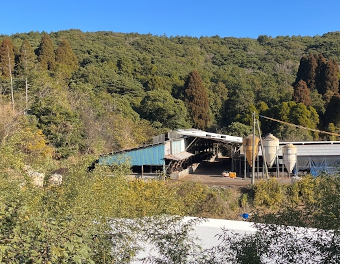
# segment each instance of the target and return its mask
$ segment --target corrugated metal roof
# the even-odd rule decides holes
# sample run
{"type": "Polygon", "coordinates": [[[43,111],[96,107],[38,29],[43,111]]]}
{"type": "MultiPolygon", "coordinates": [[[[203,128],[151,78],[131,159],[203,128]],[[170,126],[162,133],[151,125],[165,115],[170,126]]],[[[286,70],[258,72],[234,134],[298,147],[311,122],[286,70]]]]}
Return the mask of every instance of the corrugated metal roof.
{"type": "Polygon", "coordinates": [[[328,145],[293,145],[297,147],[297,155],[300,156],[340,156],[340,145],[326,144],[328,145]]]}
{"type": "Polygon", "coordinates": [[[99,157],[99,164],[103,165],[120,164],[129,161],[132,166],[153,165],[164,165],[164,153],[165,149],[164,144],[159,144],[157,145],[151,145],[144,147],[118,152],[103,156],[99,157]]]}
{"type": "Polygon", "coordinates": [[[184,151],[176,154],[166,155],[165,157],[166,159],[177,160],[177,161],[179,160],[183,160],[188,158],[194,155],[194,154],[184,151]]]}
{"type": "Polygon", "coordinates": [[[242,144],[243,139],[241,138],[243,137],[238,137],[222,134],[213,133],[207,132],[201,130],[193,129],[182,129],[184,130],[178,129],[177,132],[178,134],[189,136],[202,138],[209,139],[216,141],[230,143],[238,143],[242,144]]]}
{"type": "MultiPolygon", "coordinates": [[[[282,157],[282,149],[285,145],[290,143],[294,145],[297,149],[297,156],[340,156],[340,142],[328,141],[316,141],[312,142],[280,142],[278,149],[278,155],[282,157]]],[[[262,153],[262,152],[261,148],[259,148],[259,154],[261,157],[262,153]]],[[[243,154],[243,148],[241,150],[243,154]]]]}

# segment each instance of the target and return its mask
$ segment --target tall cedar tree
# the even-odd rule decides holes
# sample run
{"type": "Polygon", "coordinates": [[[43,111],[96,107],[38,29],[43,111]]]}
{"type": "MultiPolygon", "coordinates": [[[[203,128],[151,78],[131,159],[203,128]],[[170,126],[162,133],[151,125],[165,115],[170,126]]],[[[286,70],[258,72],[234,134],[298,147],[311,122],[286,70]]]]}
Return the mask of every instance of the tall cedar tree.
{"type": "Polygon", "coordinates": [[[294,86],[293,102],[294,101],[300,104],[300,102],[307,106],[309,106],[313,103],[312,102],[309,89],[308,90],[307,85],[305,81],[301,80],[294,86]]]}
{"type": "Polygon", "coordinates": [[[26,101],[25,99],[26,105],[26,110],[28,107],[28,88],[29,86],[28,81],[28,77],[31,72],[34,68],[35,66],[36,56],[33,49],[27,39],[25,39],[22,44],[20,50],[19,60],[18,69],[19,73],[24,77],[25,81],[25,95],[26,101]]]}
{"type": "Polygon", "coordinates": [[[303,80],[307,85],[307,86],[310,90],[314,90],[316,88],[318,79],[317,72],[318,68],[318,64],[317,59],[318,61],[318,55],[314,54],[311,54],[307,57],[303,56],[300,61],[300,64],[298,70],[297,75],[294,86],[301,80],[303,80]]]}
{"type": "Polygon", "coordinates": [[[38,59],[43,70],[49,70],[53,71],[55,69],[56,65],[55,55],[54,50],[54,46],[51,39],[49,35],[45,33],[42,38],[38,50],[38,59]]]}
{"type": "Polygon", "coordinates": [[[35,67],[36,57],[36,56],[32,47],[28,41],[29,40],[25,39],[22,44],[20,49],[19,60],[18,70],[21,75],[27,76],[31,70],[35,67]]]}
{"type": "Polygon", "coordinates": [[[0,71],[2,76],[6,78],[9,78],[14,69],[15,60],[14,49],[13,45],[10,39],[8,38],[4,38],[0,47],[0,71]]]}
{"type": "Polygon", "coordinates": [[[335,94],[339,93],[339,77],[338,79],[339,70],[337,62],[333,60],[328,60],[328,61],[325,68],[325,90],[326,92],[329,91],[333,92],[335,94]]]}
{"type": "Polygon", "coordinates": [[[318,65],[316,69],[316,89],[317,89],[319,93],[323,95],[326,92],[325,87],[325,75],[326,61],[322,54],[319,54],[317,59],[317,63],[318,65]]]}
{"type": "Polygon", "coordinates": [[[187,105],[188,110],[192,118],[193,123],[195,128],[204,129],[208,127],[210,121],[209,110],[209,101],[207,92],[205,88],[202,80],[200,76],[196,71],[192,71],[188,76],[185,85],[185,101],[187,105]]]}
{"type": "Polygon", "coordinates": [[[308,63],[309,65],[308,58],[304,56],[300,59],[300,62],[296,78],[295,83],[296,84],[301,80],[307,82],[308,76],[308,63]]]}
{"type": "Polygon", "coordinates": [[[56,63],[61,65],[61,67],[64,67],[67,71],[72,72],[76,71],[78,68],[78,60],[72,49],[70,44],[67,40],[63,40],[56,50],[55,54],[56,62],[56,63]]]}
{"type": "Polygon", "coordinates": [[[339,127],[340,125],[340,96],[338,93],[331,98],[326,110],[324,117],[324,122],[323,126],[326,127],[328,127],[330,123],[332,123],[337,127],[339,127]]]}
{"type": "Polygon", "coordinates": [[[311,90],[314,90],[316,87],[316,79],[317,79],[316,75],[316,71],[318,64],[317,65],[317,60],[316,55],[310,54],[308,58],[308,73],[306,83],[307,87],[311,90]]]}
{"type": "Polygon", "coordinates": [[[328,103],[331,97],[335,94],[339,93],[339,80],[338,76],[340,71],[337,62],[334,60],[330,60],[326,61],[322,54],[311,54],[307,57],[303,57],[301,58],[296,80],[294,86],[297,85],[300,80],[304,81],[309,89],[312,90],[316,89],[320,94],[327,98],[326,102],[328,103]]]}

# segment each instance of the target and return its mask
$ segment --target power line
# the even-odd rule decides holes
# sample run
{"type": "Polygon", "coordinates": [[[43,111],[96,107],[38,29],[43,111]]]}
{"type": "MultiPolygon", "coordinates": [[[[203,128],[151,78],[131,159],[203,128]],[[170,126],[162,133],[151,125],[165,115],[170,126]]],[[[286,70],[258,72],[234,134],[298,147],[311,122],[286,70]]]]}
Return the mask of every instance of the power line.
{"type": "Polygon", "coordinates": [[[340,134],[324,131],[319,130],[310,128],[304,127],[303,126],[290,123],[283,121],[268,117],[261,115],[258,116],[261,117],[262,117],[269,120],[281,123],[287,125],[293,126],[299,128],[312,131],[324,134],[326,134],[334,136],[340,137],[340,134]]]}

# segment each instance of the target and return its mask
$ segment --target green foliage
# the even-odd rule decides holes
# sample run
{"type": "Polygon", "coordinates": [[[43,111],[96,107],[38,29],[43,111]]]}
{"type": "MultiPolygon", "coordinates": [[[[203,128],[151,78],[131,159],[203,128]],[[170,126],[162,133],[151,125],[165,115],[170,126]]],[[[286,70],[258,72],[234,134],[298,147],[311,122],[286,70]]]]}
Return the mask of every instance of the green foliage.
{"type": "Polygon", "coordinates": [[[210,89],[209,92],[209,102],[210,108],[214,117],[215,121],[216,124],[220,122],[221,122],[223,114],[223,106],[225,102],[228,98],[228,90],[223,82],[219,82],[216,84],[212,84],[210,89]]]}
{"type": "Polygon", "coordinates": [[[326,109],[325,108],[325,104],[326,102],[322,100],[322,95],[317,92],[317,90],[314,90],[310,92],[310,96],[312,101],[312,105],[311,105],[317,112],[320,116],[324,114],[326,109]]]}
{"type": "Polygon", "coordinates": [[[251,134],[253,128],[252,127],[239,122],[234,122],[228,126],[225,131],[226,134],[234,136],[245,137],[251,134]]]}
{"type": "Polygon", "coordinates": [[[153,91],[149,91],[146,96],[141,103],[141,113],[142,117],[153,122],[157,122],[161,123],[164,127],[172,129],[183,128],[188,128],[187,117],[188,113],[183,101],[173,98],[170,93],[165,91],[155,90],[153,91]]]}
{"type": "Polygon", "coordinates": [[[254,205],[261,206],[265,204],[270,205],[275,205],[278,210],[270,213],[263,211],[261,214],[261,210],[254,216],[254,220],[269,223],[296,226],[313,227],[323,229],[339,230],[339,225],[338,220],[340,210],[337,205],[338,195],[340,191],[340,182],[338,176],[327,175],[323,175],[316,178],[308,175],[288,186],[281,184],[276,180],[271,180],[265,183],[261,182],[260,185],[255,185],[254,192],[255,192],[254,205]]]}
{"type": "Polygon", "coordinates": [[[20,48],[19,63],[19,68],[18,66],[19,73],[25,76],[26,76],[34,69],[36,61],[36,56],[33,49],[31,45],[28,41],[29,40],[25,39],[22,44],[20,48]]]}
{"type": "MultiPolygon", "coordinates": [[[[60,87],[55,87],[51,90],[47,87],[48,93],[44,97],[40,98],[38,93],[35,94],[34,102],[31,106],[31,113],[37,117],[38,121],[38,126],[47,137],[47,139],[58,149],[56,154],[60,157],[66,157],[81,150],[82,146],[81,142],[82,136],[82,124],[80,121],[79,114],[73,111],[72,108],[67,99],[67,91],[66,91],[60,87]]],[[[44,88],[40,87],[38,91],[43,92],[44,88]]]]}
{"type": "Polygon", "coordinates": [[[278,182],[275,178],[271,178],[268,180],[262,180],[257,183],[254,187],[254,194],[255,192],[254,201],[254,205],[257,206],[263,206],[273,208],[279,208],[285,200],[285,189],[286,187],[278,182]]]}
{"type": "Polygon", "coordinates": [[[240,211],[239,205],[238,201],[240,196],[238,189],[229,188],[228,190],[222,189],[212,189],[200,183],[192,182],[186,182],[174,186],[173,188],[179,200],[183,207],[182,215],[185,215],[202,217],[225,218],[237,218],[240,211]]]}
{"type": "Polygon", "coordinates": [[[52,41],[49,35],[45,33],[42,37],[38,50],[38,60],[40,63],[40,65],[43,70],[49,70],[53,71],[55,69],[56,65],[54,49],[54,46],[52,41]]]}
{"type": "MultiPolygon", "coordinates": [[[[276,106],[269,111],[268,112],[277,119],[286,122],[300,126],[309,128],[316,129],[319,123],[319,116],[314,108],[310,106],[308,108],[302,103],[296,103],[292,101],[288,102],[285,102],[280,105],[276,106]]],[[[314,134],[310,131],[302,129],[287,125],[281,125],[273,129],[273,133],[278,137],[287,141],[291,141],[312,140],[313,138],[317,139],[319,135],[314,134]]],[[[264,131],[265,134],[271,131],[264,131]]]]}
{"type": "MultiPolygon", "coordinates": [[[[119,114],[134,121],[139,120],[139,115],[147,118],[154,128],[174,128],[185,127],[194,122],[185,116],[185,107],[192,116],[191,104],[187,103],[184,108],[186,82],[193,69],[201,75],[199,87],[205,87],[204,96],[199,97],[204,101],[196,101],[197,109],[204,109],[197,122],[203,123],[199,127],[212,127],[219,129],[236,122],[248,122],[243,120],[251,106],[255,106],[260,112],[259,103],[263,102],[268,106],[267,115],[275,118],[276,106],[283,107],[283,103],[291,100],[293,93],[293,86],[301,80],[305,81],[310,92],[313,107],[322,119],[326,106],[337,93],[337,74],[335,61],[340,59],[339,48],[339,35],[334,33],[313,37],[276,37],[260,36],[257,40],[232,38],[208,37],[195,38],[178,36],[173,37],[107,32],[84,33],[78,30],[68,30],[48,34],[35,32],[24,34],[16,34],[9,37],[1,36],[1,41],[10,40],[14,48],[21,47],[21,53],[17,52],[14,84],[16,105],[19,110],[25,108],[23,86],[30,87],[30,91],[27,97],[27,109],[31,108],[32,102],[36,105],[36,96],[43,100],[46,95],[57,86],[61,86],[64,91],[71,90],[75,93],[67,99],[77,117],[83,117],[92,111],[93,120],[99,117],[105,121],[105,115],[119,114]],[[165,113],[159,120],[155,117],[156,109],[148,117],[141,106],[142,99],[148,100],[150,90],[168,95],[169,91],[175,100],[169,96],[169,111],[165,108],[165,113]],[[37,71],[38,68],[31,50],[36,50],[42,71],[37,71]],[[24,60],[31,65],[25,70],[24,60]],[[80,105],[86,100],[86,108],[80,105]],[[174,111],[172,107],[177,107],[179,111],[174,111]],[[55,51],[54,44],[59,44],[55,51]],[[53,71],[47,73],[42,70],[53,71]],[[50,73],[50,78],[45,77],[50,73]]],[[[90,137],[83,129],[76,130],[83,135],[78,135],[79,151],[100,149],[105,145],[109,145],[108,137],[98,136],[96,141],[86,140],[90,137]],[[99,142],[94,146],[89,146],[90,142],[99,142]]],[[[278,124],[265,123],[262,130],[268,132],[278,131],[285,139],[292,129],[283,128],[278,124]]],[[[7,103],[9,95],[9,81],[3,78],[0,88],[4,99],[7,103]]],[[[315,123],[318,128],[325,129],[328,125],[315,123]]],[[[305,132],[302,138],[310,139],[311,135],[305,132]]],[[[309,115],[301,113],[300,122],[309,115]]],[[[45,135],[49,138],[48,131],[43,129],[45,135]]],[[[85,125],[77,123],[76,127],[85,125]]]]}
{"type": "MultiPolygon", "coordinates": [[[[23,162],[16,167],[6,167],[16,173],[8,174],[0,173],[0,218],[1,262],[6,263],[81,263],[85,262],[92,263],[112,262],[129,263],[138,250],[135,240],[143,234],[146,240],[156,244],[161,252],[161,256],[165,263],[179,263],[196,256],[198,247],[190,237],[189,232],[195,220],[184,222],[178,217],[165,217],[165,215],[196,215],[222,217],[231,216],[231,198],[237,205],[239,197],[227,190],[221,189],[211,189],[199,183],[187,183],[183,184],[160,181],[128,180],[125,175],[129,173],[129,166],[125,164],[109,167],[98,167],[91,173],[86,172],[86,166],[94,156],[84,156],[80,159],[68,162],[69,173],[63,178],[62,186],[47,186],[43,188],[34,187],[29,179],[24,175],[20,168],[23,162]],[[127,224],[133,218],[138,218],[135,223],[131,225],[127,224]]],[[[45,162],[46,172],[50,169],[45,162]]],[[[234,216],[240,212],[235,209],[234,216]]],[[[18,159],[18,154],[13,159],[18,159]]]]}
{"type": "Polygon", "coordinates": [[[55,59],[58,70],[64,72],[69,75],[71,74],[78,69],[79,65],[78,60],[72,49],[70,44],[67,40],[63,40],[57,48],[55,52],[55,59]]]}

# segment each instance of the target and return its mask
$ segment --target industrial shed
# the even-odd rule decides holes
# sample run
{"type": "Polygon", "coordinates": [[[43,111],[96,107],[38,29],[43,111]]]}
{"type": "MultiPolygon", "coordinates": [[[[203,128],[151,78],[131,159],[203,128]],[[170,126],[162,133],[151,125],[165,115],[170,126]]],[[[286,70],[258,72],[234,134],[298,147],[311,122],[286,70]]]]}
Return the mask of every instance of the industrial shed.
{"type": "MultiPolygon", "coordinates": [[[[318,175],[322,172],[333,174],[335,172],[339,170],[340,162],[340,141],[309,141],[305,142],[279,142],[279,145],[276,151],[277,155],[276,159],[273,165],[273,169],[279,172],[284,170],[283,153],[283,147],[289,144],[293,144],[296,148],[296,164],[293,171],[295,175],[303,171],[310,173],[314,176],[318,175]]],[[[258,155],[260,160],[261,165],[263,161],[262,150],[260,147],[258,155]]],[[[241,148],[241,155],[243,155],[243,151],[241,148]]],[[[260,170],[262,170],[262,164],[261,166],[260,170]]]]}
{"type": "MultiPolygon", "coordinates": [[[[321,172],[333,173],[339,169],[340,159],[340,141],[313,141],[309,142],[289,142],[292,144],[297,147],[297,161],[296,166],[294,170],[297,175],[297,171],[305,170],[309,171],[312,175],[317,176],[321,172]]],[[[280,142],[279,156],[282,156],[282,146],[286,145],[288,142],[280,142]]]]}
{"type": "Polygon", "coordinates": [[[190,173],[201,160],[208,159],[214,155],[215,148],[217,143],[227,143],[242,144],[242,138],[227,135],[212,133],[194,129],[186,129],[184,130],[178,130],[157,136],[153,138],[153,144],[139,147],[137,148],[101,155],[98,161],[99,165],[107,165],[118,164],[124,162],[130,162],[133,172],[141,176],[153,174],[166,174],[176,178],[174,172],[190,173]]]}

